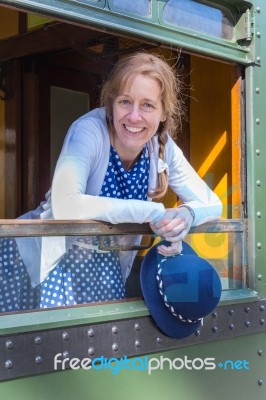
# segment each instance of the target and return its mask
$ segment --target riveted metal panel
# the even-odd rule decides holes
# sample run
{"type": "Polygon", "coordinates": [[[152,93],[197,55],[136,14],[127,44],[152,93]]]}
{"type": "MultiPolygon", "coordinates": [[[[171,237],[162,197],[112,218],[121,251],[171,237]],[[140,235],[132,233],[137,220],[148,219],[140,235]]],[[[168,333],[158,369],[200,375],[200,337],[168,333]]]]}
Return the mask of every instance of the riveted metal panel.
{"type": "Polygon", "coordinates": [[[266,298],[266,242],[265,227],[266,205],[265,155],[266,141],[265,97],[266,93],[266,48],[265,44],[266,32],[265,18],[266,8],[266,3],[262,0],[258,0],[254,2],[254,9],[256,16],[254,30],[254,57],[259,65],[246,68],[246,129],[247,147],[246,151],[247,159],[247,186],[248,226],[249,269],[254,272],[254,278],[256,290],[261,298],[266,298]]]}
{"type": "Polygon", "coordinates": [[[266,331],[266,300],[250,303],[222,306],[206,318],[202,327],[193,335],[187,338],[180,340],[170,338],[161,333],[154,324],[151,317],[144,317],[92,324],[66,327],[56,329],[28,332],[0,337],[0,352],[1,356],[0,371],[0,380],[6,380],[26,376],[50,372],[69,368],[69,359],[76,358],[80,360],[88,358],[92,359],[103,357],[108,359],[113,358],[134,357],[173,349],[186,346],[203,343],[215,340],[232,338],[238,336],[257,333],[266,331]],[[55,360],[56,355],[59,360],[55,367],[55,360]]]}

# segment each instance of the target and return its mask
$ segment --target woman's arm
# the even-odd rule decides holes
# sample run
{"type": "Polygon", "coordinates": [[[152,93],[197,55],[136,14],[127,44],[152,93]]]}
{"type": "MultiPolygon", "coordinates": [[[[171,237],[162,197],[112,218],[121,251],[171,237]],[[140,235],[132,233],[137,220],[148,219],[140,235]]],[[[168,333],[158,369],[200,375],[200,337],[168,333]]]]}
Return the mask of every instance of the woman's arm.
{"type": "Polygon", "coordinates": [[[55,177],[52,188],[52,211],[55,219],[88,219],[106,221],[114,224],[121,223],[140,223],[149,222],[162,217],[165,210],[163,204],[139,200],[131,200],[117,199],[106,197],[95,196],[82,193],[79,189],[77,184],[77,180],[73,171],[68,171],[68,167],[63,166],[62,170],[55,177]],[[67,183],[62,184],[63,181],[67,183]]]}

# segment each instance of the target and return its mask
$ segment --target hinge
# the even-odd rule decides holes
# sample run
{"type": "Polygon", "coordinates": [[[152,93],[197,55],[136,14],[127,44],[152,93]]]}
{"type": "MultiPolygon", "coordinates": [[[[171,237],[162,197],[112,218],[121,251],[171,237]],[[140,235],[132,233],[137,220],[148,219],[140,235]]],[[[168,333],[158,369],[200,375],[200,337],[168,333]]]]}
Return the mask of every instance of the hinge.
{"type": "Polygon", "coordinates": [[[236,37],[236,41],[241,42],[245,41],[246,42],[251,42],[254,30],[254,18],[251,11],[248,8],[240,17],[240,18],[236,25],[236,31],[235,33],[236,37]]]}

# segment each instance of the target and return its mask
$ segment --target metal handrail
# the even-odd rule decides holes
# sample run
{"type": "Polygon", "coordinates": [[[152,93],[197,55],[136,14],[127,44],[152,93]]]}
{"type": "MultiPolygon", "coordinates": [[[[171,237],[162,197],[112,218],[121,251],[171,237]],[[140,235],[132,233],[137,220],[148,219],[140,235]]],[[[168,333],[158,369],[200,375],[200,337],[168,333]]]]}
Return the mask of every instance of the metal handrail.
{"type": "MultiPolygon", "coordinates": [[[[113,224],[101,221],[85,220],[31,220],[23,220],[17,219],[9,220],[2,219],[0,222],[0,237],[25,237],[48,236],[86,236],[126,235],[152,235],[153,233],[148,223],[140,224],[133,223],[113,224]]],[[[245,229],[245,222],[242,220],[219,220],[221,221],[208,222],[199,226],[192,227],[189,233],[204,233],[227,232],[243,232],[245,229]]]]}

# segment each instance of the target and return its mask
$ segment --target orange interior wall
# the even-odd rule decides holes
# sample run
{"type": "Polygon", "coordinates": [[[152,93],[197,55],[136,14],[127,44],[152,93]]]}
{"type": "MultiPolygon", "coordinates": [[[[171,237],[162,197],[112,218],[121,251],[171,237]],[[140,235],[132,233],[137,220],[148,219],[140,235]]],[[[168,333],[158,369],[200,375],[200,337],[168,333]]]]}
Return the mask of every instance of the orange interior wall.
{"type": "Polygon", "coordinates": [[[191,74],[190,78],[191,88],[190,113],[190,161],[200,175],[222,199],[224,206],[224,217],[227,217],[227,211],[229,188],[232,178],[231,174],[232,168],[232,149],[231,140],[232,136],[231,113],[231,82],[232,66],[220,63],[207,59],[191,56],[191,74]]]}
{"type": "MultiPolygon", "coordinates": [[[[223,204],[223,218],[239,218],[241,197],[240,188],[240,113],[240,90],[239,81],[235,74],[235,68],[231,65],[218,62],[194,56],[190,58],[190,83],[191,87],[190,110],[190,162],[199,174],[219,196],[223,204]]],[[[227,259],[230,249],[230,239],[227,233],[217,233],[215,234],[206,234],[192,235],[191,243],[200,256],[215,259],[227,259]]]]}

